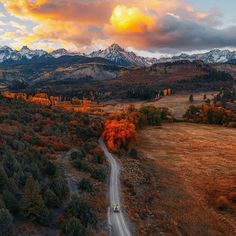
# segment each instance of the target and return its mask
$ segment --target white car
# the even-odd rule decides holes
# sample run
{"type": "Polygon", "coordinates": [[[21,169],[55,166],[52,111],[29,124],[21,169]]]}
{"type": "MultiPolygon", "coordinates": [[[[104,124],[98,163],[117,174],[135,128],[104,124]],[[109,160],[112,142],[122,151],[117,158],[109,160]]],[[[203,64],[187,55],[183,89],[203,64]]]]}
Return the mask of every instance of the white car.
{"type": "Polygon", "coordinates": [[[118,213],[120,210],[120,208],[118,204],[114,204],[116,205],[113,205],[113,212],[118,213]]]}

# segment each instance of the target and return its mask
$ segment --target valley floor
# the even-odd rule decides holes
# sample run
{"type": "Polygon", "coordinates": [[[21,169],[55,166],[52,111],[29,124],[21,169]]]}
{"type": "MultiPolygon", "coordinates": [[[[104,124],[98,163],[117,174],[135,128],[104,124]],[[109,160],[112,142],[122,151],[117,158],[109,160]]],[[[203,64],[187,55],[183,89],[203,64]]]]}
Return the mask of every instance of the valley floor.
{"type": "Polygon", "coordinates": [[[218,126],[184,123],[168,123],[159,128],[148,128],[140,132],[140,137],[139,142],[136,146],[140,156],[137,160],[128,158],[123,161],[123,176],[124,193],[123,197],[130,219],[136,224],[136,235],[167,235],[216,236],[225,235],[230,236],[236,235],[236,205],[233,201],[229,202],[229,209],[225,211],[217,210],[216,201],[220,195],[228,197],[230,193],[236,191],[236,145],[235,147],[236,140],[235,129],[231,129],[218,126]]]}

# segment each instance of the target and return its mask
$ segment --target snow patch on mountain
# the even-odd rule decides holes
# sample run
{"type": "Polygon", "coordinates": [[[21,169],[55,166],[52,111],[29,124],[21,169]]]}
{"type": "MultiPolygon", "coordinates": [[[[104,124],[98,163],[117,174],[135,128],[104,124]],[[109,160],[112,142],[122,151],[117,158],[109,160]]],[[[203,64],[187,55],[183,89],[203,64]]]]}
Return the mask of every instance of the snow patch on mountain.
{"type": "Polygon", "coordinates": [[[111,46],[104,50],[101,50],[95,51],[88,55],[91,57],[99,57],[104,58],[108,60],[112,61],[120,65],[125,66],[142,66],[142,67],[146,66],[150,66],[155,63],[157,63],[157,59],[155,58],[147,58],[138,56],[133,52],[126,51],[126,50],[122,48],[117,44],[112,44],[111,46]]]}
{"type": "Polygon", "coordinates": [[[59,49],[58,49],[51,52],[51,54],[54,58],[58,58],[62,56],[85,56],[85,54],[74,52],[70,52],[63,48],[59,49]]]}
{"type": "Polygon", "coordinates": [[[203,62],[208,64],[211,63],[223,63],[236,59],[236,51],[235,51],[215,49],[205,53],[188,55],[189,54],[182,54],[178,56],[175,56],[167,58],[162,58],[158,60],[158,63],[168,62],[172,62],[186,60],[190,61],[199,60],[203,61],[203,62]]]}
{"type": "Polygon", "coordinates": [[[30,50],[27,46],[23,46],[19,51],[11,49],[11,48],[7,46],[2,46],[4,47],[0,47],[0,63],[2,63],[8,61],[19,61],[24,59],[25,60],[30,60],[34,58],[49,57],[51,56],[45,51],[43,50],[30,50]]]}

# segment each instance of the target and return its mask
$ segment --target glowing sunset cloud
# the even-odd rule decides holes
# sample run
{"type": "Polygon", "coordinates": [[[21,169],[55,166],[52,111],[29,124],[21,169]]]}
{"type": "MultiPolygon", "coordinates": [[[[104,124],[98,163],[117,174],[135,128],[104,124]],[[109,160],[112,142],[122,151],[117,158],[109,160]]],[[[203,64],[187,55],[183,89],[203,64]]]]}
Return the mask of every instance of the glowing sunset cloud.
{"type": "Polygon", "coordinates": [[[118,5],[113,11],[112,15],[110,19],[112,26],[118,31],[122,33],[127,33],[131,32],[140,33],[144,32],[153,28],[155,24],[155,20],[150,16],[142,12],[137,8],[136,7],[128,8],[127,7],[122,5],[118,5]]]}
{"type": "MultiPolygon", "coordinates": [[[[192,4],[193,0],[113,0],[61,0],[57,1],[53,0],[0,0],[0,15],[1,19],[0,28],[0,45],[5,44],[19,48],[25,44],[34,48],[41,46],[46,49],[51,48],[66,47],[67,49],[80,50],[83,48],[87,49],[98,45],[107,46],[112,42],[116,42],[125,47],[131,47],[144,50],[154,51],[164,50],[170,52],[174,51],[202,49],[208,49],[216,47],[236,47],[236,25],[223,24],[224,18],[219,14],[220,9],[216,10],[204,10],[204,1],[200,0],[201,4],[195,4],[203,10],[198,9],[192,4]]],[[[236,5],[235,1],[230,0],[226,0],[224,4],[230,3],[236,5]]]]}

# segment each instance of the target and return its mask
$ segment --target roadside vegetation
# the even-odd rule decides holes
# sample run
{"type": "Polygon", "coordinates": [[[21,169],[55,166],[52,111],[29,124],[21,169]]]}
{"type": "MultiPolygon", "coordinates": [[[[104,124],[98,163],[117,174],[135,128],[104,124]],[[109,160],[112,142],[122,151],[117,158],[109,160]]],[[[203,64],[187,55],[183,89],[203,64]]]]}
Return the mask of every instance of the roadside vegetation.
{"type": "Polygon", "coordinates": [[[143,128],[146,126],[160,126],[164,120],[172,120],[171,114],[167,108],[157,108],[154,106],[143,106],[139,109],[137,109],[131,105],[126,107],[126,109],[122,113],[118,114],[111,115],[108,120],[105,121],[104,125],[104,129],[103,136],[106,143],[109,149],[114,152],[118,152],[122,150],[128,151],[137,140],[138,138],[138,130],[143,128]]]}
{"type": "Polygon", "coordinates": [[[93,186],[97,181],[104,181],[106,177],[106,168],[102,151],[98,147],[97,140],[102,131],[102,125],[100,121],[77,113],[67,112],[60,110],[47,108],[34,104],[0,98],[0,222],[0,235],[22,234],[31,232],[32,224],[34,229],[44,235],[49,228],[61,229],[61,235],[85,235],[98,226],[97,211],[95,207],[94,200],[99,201],[98,197],[93,189],[98,190],[97,185],[93,186]],[[67,204],[70,193],[67,181],[67,174],[61,167],[59,159],[63,154],[75,147],[81,150],[72,155],[73,162],[75,166],[79,166],[84,161],[79,158],[90,158],[88,168],[91,176],[96,182],[90,183],[90,177],[78,183],[78,187],[81,192],[91,192],[95,195],[94,199],[73,197],[71,201],[67,204]],[[71,206],[76,205],[75,209],[71,206]]]}

